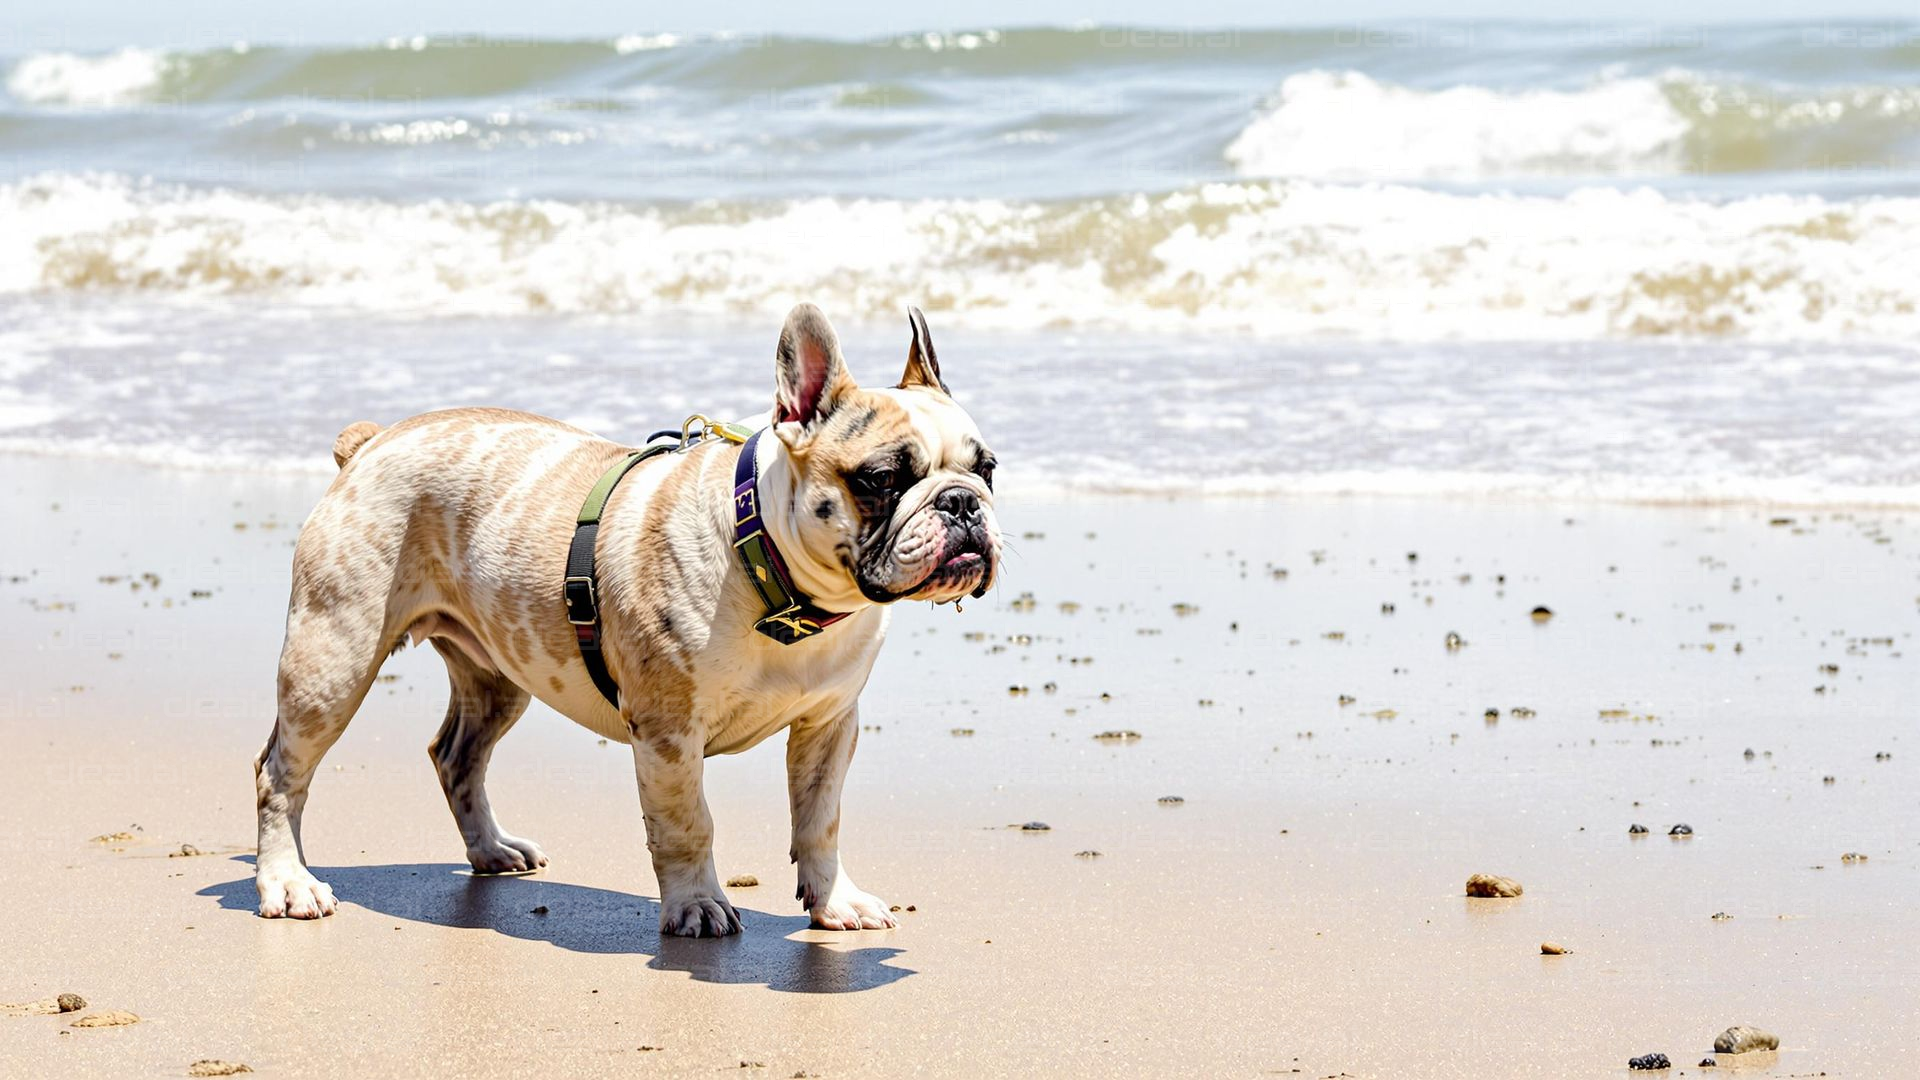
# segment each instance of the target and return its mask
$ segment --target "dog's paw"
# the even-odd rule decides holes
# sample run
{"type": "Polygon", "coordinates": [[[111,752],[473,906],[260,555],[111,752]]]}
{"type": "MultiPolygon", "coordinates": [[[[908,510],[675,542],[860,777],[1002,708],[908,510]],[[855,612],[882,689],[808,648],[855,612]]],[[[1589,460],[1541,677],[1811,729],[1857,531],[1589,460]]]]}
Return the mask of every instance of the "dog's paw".
{"type": "Polygon", "coordinates": [[[529,840],[503,834],[469,848],[466,855],[475,873],[520,873],[539,869],[548,865],[549,859],[537,844],[529,840]]]}
{"type": "Polygon", "coordinates": [[[851,886],[843,885],[831,893],[824,902],[813,904],[809,910],[812,926],[817,929],[834,930],[889,929],[896,927],[897,922],[885,903],[878,898],[851,886]]]}
{"type": "Polygon", "coordinates": [[[694,937],[718,937],[742,932],[743,925],[738,913],[722,895],[696,895],[678,899],[662,899],[660,929],[663,935],[694,937]]]}
{"type": "Polygon", "coordinates": [[[258,914],[265,918],[279,918],[314,919],[333,914],[337,908],[337,901],[330,887],[303,868],[280,873],[264,872],[256,880],[260,900],[258,914]]]}

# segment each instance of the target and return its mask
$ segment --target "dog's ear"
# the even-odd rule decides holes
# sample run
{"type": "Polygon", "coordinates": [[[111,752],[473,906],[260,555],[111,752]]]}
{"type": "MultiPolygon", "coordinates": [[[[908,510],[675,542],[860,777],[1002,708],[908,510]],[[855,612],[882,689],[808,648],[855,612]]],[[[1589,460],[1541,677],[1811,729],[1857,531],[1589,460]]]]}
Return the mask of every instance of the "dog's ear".
{"type": "Polygon", "coordinates": [[[910,307],[908,312],[911,332],[911,338],[906,368],[898,387],[903,388],[922,386],[950,393],[943,380],[924,315],[918,307],[910,307]]]}
{"type": "Polygon", "coordinates": [[[776,398],[774,419],[777,424],[797,423],[807,427],[830,414],[839,398],[856,387],[842,356],[836,334],[822,311],[810,302],[793,307],[780,334],[776,355],[776,398]]]}

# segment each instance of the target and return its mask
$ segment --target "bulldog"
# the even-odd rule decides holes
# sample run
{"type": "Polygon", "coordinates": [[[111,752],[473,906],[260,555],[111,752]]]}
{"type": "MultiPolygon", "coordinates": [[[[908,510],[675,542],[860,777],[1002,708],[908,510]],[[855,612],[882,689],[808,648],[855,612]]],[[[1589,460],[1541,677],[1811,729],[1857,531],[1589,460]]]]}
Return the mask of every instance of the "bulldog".
{"type": "Polygon", "coordinates": [[[947,389],[923,315],[913,308],[906,370],[896,387],[857,386],[823,312],[803,303],[787,317],[776,348],[774,407],[742,446],[746,426],[714,425],[718,434],[648,458],[578,428],[530,413],[474,408],[427,413],[384,428],[364,420],[343,430],[333,449],[340,471],[303,527],[296,546],[273,730],[255,762],[258,821],[257,887],[261,917],[315,919],[335,912],[336,896],[306,867],[300,824],[313,773],[360,706],[385,659],[408,643],[430,642],[448,667],[452,699],[430,753],[475,872],[513,874],[547,866],[541,847],[500,827],[484,787],[491,750],[534,699],[632,751],[664,934],[718,937],[743,928],[715,873],[712,820],[701,789],[704,757],[743,751],[785,729],[797,897],[819,929],[892,928],[888,905],[854,885],[838,854],[841,791],[860,728],[858,704],[897,600],[956,602],[993,586],[1002,554],[991,489],[996,456],[947,389]],[[590,504],[604,496],[584,546],[591,573],[575,565],[590,504]]]}

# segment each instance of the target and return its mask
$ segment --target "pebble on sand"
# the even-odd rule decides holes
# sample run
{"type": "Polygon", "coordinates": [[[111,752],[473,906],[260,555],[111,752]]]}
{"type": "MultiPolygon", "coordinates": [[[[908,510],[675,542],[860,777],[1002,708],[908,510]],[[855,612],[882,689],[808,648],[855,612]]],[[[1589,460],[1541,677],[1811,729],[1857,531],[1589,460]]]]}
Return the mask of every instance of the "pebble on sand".
{"type": "Polygon", "coordinates": [[[757,887],[760,883],[758,877],[749,873],[731,876],[726,883],[727,888],[746,888],[757,887]]]}
{"type": "Polygon", "coordinates": [[[1639,835],[1646,834],[1650,831],[1647,827],[1641,824],[1636,823],[1629,826],[1629,835],[1639,835]]]}
{"type": "Polygon", "coordinates": [[[1543,605],[1534,607],[1530,614],[1533,621],[1538,622],[1545,622],[1549,620],[1553,617],[1554,613],[1551,609],[1543,605]]]}
{"type": "Polygon", "coordinates": [[[1474,874],[1466,881],[1466,895],[1470,897],[1489,898],[1507,898],[1520,896],[1523,892],[1523,886],[1513,879],[1487,874],[1474,874]]]}
{"type": "Polygon", "coordinates": [[[1050,831],[1051,827],[1049,824],[1038,821],[1030,821],[1020,825],[1019,830],[1027,832],[1039,832],[1050,831]]]}
{"type": "Polygon", "coordinates": [[[1169,806],[1181,805],[1185,803],[1184,797],[1175,795],[1166,795],[1158,798],[1157,801],[1160,805],[1169,806]]]}
{"type": "Polygon", "coordinates": [[[122,1010],[113,1010],[105,1012],[89,1014],[73,1021],[71,1026],[77,1028],[87,1028],[123,1026],[139,1023],[140,1019],[136,1014],[122,1010]]]}
{"type": "Polygon", "coordinates": [[[1668,835],[1677,837],[1690,836],[1694,833],[1691,826],[1684,823],[1680,823],[1671,827],[1668,835]]]}
{"type": "Polygon", "coordinates": [[[254,1072],[250,1066],[243,1063],[231,1062],[214,1059],[202,1059],[191,1064],[188,1068],[188,1076],[193,1077],[222,1077],[254,1072]]]}
{"type": "Polygon", "coordinates": [[[1101,852],[1096,850],[1088,849],[1076,853],[1076,858],[1097,858],[1102,856],[1101,852]]]}
{"type": "Polygon", "coordinates": [[[1757,1050],[1778,1050],[1779,1040],[1777,1036],[1757,1027],[1742,1024],[1731,1027],[1722,1032],[1714,1041],[1714,1051],[1721,1054],[1739,1054],[1757,1050]]]}
{"type": "Polygon", "coordinates": [[[1459,649],[1463,647],[1467,644],[1464,638],[1456,632],[1449,631],[1445,638],[1445,647],[1450,651],[1459,649]]]}
{"type": "Polygon", "coordinates": [[[1571,952],[1563,946],[1557,943],[1549,941],[1541,944],[1540,949],[1541,955],[1567,955],[1571,952]]]}
{"type": "Polygon", "coordinates": [[[1636,1070],[1662,1070],[1671,1068],[1671,1063],[1668,1057],[1662,1053],[1651,1053],[1629,1059],[1628,1065],[1629,1069],[1636,1070]]]}
{"type": "Polygon", "coordinates": [[[1111,730],[1101,732],[1093,736],[1096,741],[1126,743],[1137,741],[1141,738],[1140,733],[1130,730],[1111,730]]]}
{"type": "Polygon", "coordinates": [[[1858,863],[1868,861],[1868,857],[1866,854],[1857,852],[1845,852],[1841,857],[1842,863],[1858,863]]]}
{"type": "Polygon", "coordinates": [[[59,994],[56,999],[57,1011],[61,1013],[76,1012],[86,1007],[87,1003],[85,999],[77,994],[68,992],[59,994]]]}

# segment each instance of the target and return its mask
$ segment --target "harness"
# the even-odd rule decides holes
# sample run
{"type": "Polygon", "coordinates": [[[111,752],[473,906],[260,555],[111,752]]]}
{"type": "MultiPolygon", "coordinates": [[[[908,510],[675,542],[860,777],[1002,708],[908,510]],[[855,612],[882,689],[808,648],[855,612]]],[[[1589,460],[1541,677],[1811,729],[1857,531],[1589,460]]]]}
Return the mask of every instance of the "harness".
{"type": "Polygon", "coordinates": [[[759,514],[757,443],[765,429],[750,433],[740,425],[715,422],[695,413],[679,429],[653,433],[644,449],[632,451],[601,475],[582,503],[568,552],[563,589],[567,621],[574,626],[581,658],[597,689],[618,709],[618,685],[605,663],[596,571],[596,542],[601,518],[614,489],[635,466],[656,456],[680,452],[713,437],[741,447],[734,474],[734,549],[766,613],[754,623],[756,631],[786,646],[807,639],[850,614],[829,612],[817,606],[795,585],[759,514]],[[678,436],[676,444],[658,441],[678,436]]]}

